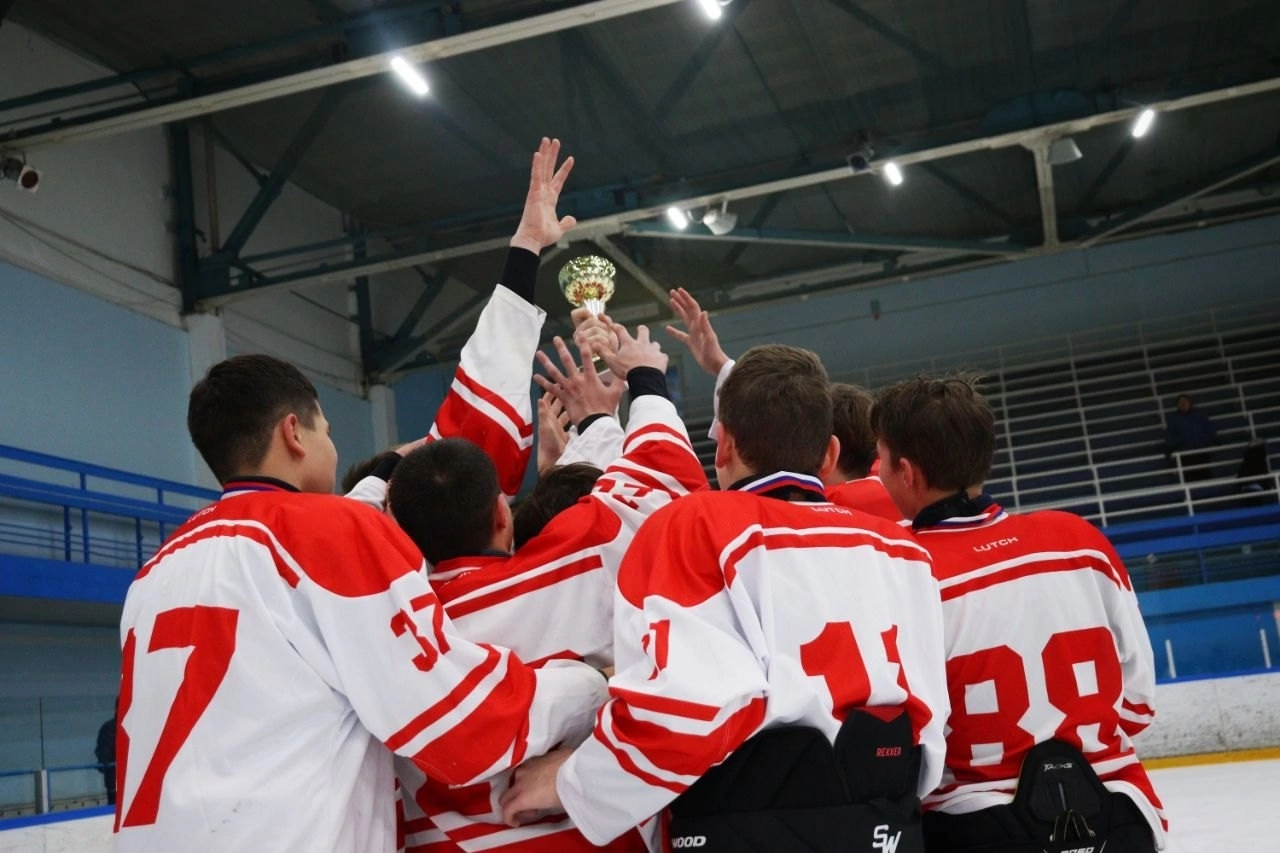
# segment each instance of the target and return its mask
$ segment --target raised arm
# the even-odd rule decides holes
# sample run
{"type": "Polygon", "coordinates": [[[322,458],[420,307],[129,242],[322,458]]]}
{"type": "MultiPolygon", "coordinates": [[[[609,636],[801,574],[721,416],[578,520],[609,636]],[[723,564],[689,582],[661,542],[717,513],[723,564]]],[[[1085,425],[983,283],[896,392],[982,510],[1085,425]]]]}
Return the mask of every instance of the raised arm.
{"type": "Polygon", "coordinates": [[[429,433],[429,438],[462,437],[482,446],[496,465],[504,494],[513,495],[518,491],[532,454],[534,427],[529,390],[534,353],[540,340],[545,312],[534,304],[539,252],[557,243],[577,222],[572,216],[557,217],[556,204],[575,161],[570,157],[557,169],[560,141],[544,139],[533,159],[529,188],[521,221],[512,239],[503,275],[462,351],[459,367],[429,433]]]}

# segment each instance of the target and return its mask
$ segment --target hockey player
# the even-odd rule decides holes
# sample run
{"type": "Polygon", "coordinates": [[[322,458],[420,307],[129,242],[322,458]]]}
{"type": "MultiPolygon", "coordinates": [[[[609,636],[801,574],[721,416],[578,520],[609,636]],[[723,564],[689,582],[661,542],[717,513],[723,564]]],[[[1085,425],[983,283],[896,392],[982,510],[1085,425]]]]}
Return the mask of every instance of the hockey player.
{"type": "MultiPolygon", "coordinates": [[[[872,399],[863,388],[843,383],[832,383],[831,390],[833,413],[833,434],[839,440],[840,450],[835,463],[818,472],[831,502],[898,523],[904,521],[875,473],[875,441],[870,429],[869,415],[872,399]]],[[[721,347],[708,315],[689,292],[682,288],[671,291],[670,306],[685,326],[687,332],[668,325],[667,332],[687,346],[700,367],[716,378],[713,405],[718,413],[720,390],[736,364],[721,347]]],[[[719,416],[712,424],[710,437],[718,440],[719,416]]]]}
{"type": "Polygon", "coordinates": [[[1139,853],[1163,846],[1165,826],[1160,804],[1130,740],[1151,722],[1154,677],[1151,647],[1128,574],[1109,542],[1085,520],[1065,512],[1007,513],[980,492],[994,455],[994,420],[990,408],[969,380],[917,378],[880,391],[873,412],[883,481],[901,511],[912,519],[918,541],[930,550],[942,592],[951,710],[947,731],[947,765],[941,786],[926,799],[925,825],[929,852],[994,850],[1016,853],[1084,849],[1139,853]]]}
{"type": "Polygon", "coordinates": [[[562,807],[591,842],[604,843],[671,805],[670,846],[708,851],[922,851],[917,797],[933,789],[941,774],[946,692],[938,593],[927,554],[894,524],[827,503],[816,472],[836,456],[827,376],[814,353],[771,345],[746,352],[722,387],[716,472],[723,491],[693,494],[659,511],[644,525],[622,563],[615,602],[616,673],[592,738],[572,752],[561,751],[521,766],[502,806],[513,824],[562,807]]]}
{"type": "MultiPolygon", "coordinates": [[[[512,554],[513,517],[500,493],[493,464],[477,446],[456,439],[430,444],[407,457],[397,469],[390,486],[389,509],[432,564],[432,583],[459,631],[476,641],[502,639],[527,661],[584,660],[600,668],[613,666],[613,592],[619,563],[641,521],[675,498],[707,487],[706,478],[665,387],[666,357],[641,326],[635,340],[618,326],[621,344],[607,361],[616,376],[625,376],[632,400],[622,457],[607,467],[588,497],[555,516],[540,532],[512,554]]],[[[446,840],[465,851],[568,851],[596,849],[563,817],[526,827],[508,828],[497,805],[508,779],[502,775],[488,783],[456,788],[402,766],[401,782],[406,792],[406,848],[410,851],[447,851],[446,840]]],[[[564,402],[573,420],[591,432],[597,419],[612,419],[622,385],[605,386],[597,375],[588,349],[578,370],[562,340],[555,339],[564,371],[542,358],[549,379],[538,378],[564,402]]],[[[619,839],[610,849],[643,850],[640,838],[634,832],[619,839]]]]}
{"type": "Polygon", "coordinates": [[[188,421],[194,443],[225,489],[222,499],[191,517],[141,570],[127,593],[122,620],[123,666],[118,743],[117,851],[290,849],[389,852],[396,844],[392,750],[439,778],[465,784],[590,729],[591,709],[603,698],[604,681],[580,663],[532,671],[505,649],[473,644],[459,637],[425,578],[420,553],[390,519],[351,500],[332,496],[337,458],[314,387],[296,368],[267,356],[240,356],[215,365],[191,393],[188,421]]]}
{"type": "Polygon", "coordinates": [[[866,512],[899,524],[904,519],[873,468],[878,468],[875,437],[870,425],[870,411],[874,400],[866,390],[858,386],[842,383],[833,383],[831,387],[833,406],[833,433],[840,442],[840,452],[834,467],[824,473],[823,479],[828,499],[836,504],[866,512]]]}

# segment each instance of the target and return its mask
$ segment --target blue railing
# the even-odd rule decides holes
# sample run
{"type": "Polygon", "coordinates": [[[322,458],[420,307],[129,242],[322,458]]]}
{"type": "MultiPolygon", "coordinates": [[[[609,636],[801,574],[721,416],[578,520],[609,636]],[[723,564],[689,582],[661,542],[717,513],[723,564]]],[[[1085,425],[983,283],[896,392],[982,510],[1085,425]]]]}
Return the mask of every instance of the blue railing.
{"type": "Polygon", "coordinates": [[[217,493],[198,487],[0,444],[0,547],[8,553],[41,558],[113,566],[137,566],[144,562],[171,531],[202,506],[217,498],[217,493]]]}

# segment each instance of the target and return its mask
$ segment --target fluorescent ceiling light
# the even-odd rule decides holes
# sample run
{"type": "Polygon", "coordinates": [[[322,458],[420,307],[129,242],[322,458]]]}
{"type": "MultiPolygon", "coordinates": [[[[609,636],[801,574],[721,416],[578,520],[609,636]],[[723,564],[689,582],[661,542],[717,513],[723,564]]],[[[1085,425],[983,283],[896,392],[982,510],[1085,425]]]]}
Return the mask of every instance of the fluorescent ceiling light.
{"type": "Polygon", "coordinates": [[[390,65],[392,69],[404,84],[408,88],[417,96],[422,97],[429,93],[428,83],[419,70],[402,57],[397,56],[392,58],[390,65]]]}
{"type": "Polygon", "coordinates": [[[1133,125],[1131,131],[1133,138],[1139,139],[1146,135],[1154,123],[1156,112],[1150,108],[1145,108],[1138,116],[1133,125]]]}
{"type": "Polygon", "coordinates": [[[899,166],[894,161],[889,161],[883,165],[883,174],[885,179],[893,186],[898,186],[902,184],[904,180],[903,174],[899,166]]]}
{"type": "Polygon", "coordinates": [[[723,13],[720,4],[717,0],[699,0],[699,4],[705,14],[712,20],[716,20],[720,19],[723,13]]]}
{"type": "Polygon", "coordinates": [[[683,210],[675,206],[667,207],[666,215],[671,224],[677,229],[684,230],[688,225],[690,221],[688,214],[683,210]]]}

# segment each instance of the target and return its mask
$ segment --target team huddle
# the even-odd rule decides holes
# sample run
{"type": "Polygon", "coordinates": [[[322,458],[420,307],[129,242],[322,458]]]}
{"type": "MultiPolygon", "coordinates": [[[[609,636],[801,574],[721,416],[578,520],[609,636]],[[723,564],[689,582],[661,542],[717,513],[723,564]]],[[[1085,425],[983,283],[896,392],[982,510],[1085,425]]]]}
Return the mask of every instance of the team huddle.
{"type": "Polygon", "coordinates": [[[675,337],[716,380],[716,490],[712,490],[667,387],[668,356],[642,325],[633,331],[583,311],[574,312],[576,356],[556,338],[557,363],[538,351],[545,315],[534,299],[539,255],[576,224],[555,208],[574,161],[559,163],[559,144],[545,139],[534,157],[529,192],[501,277],[465,346],[451,387],[424,439],[375,458],[342,498],[334,496],[336,453],[314,387],[295,367],[267,356],[240,356],[214,365],[191,392],[187,419],[193,442],[225,490],[221,499],[193,516],[139,572],[124,603],[115,837],[118,851],[512,851],[641,850],[1057,853],[1151,851],[1165,846],[1162,808],[1131,741],[1153,719],[1153,656],[1128,573],[1103,535],[1067,512],[1007,513],[981,491],[995,452],[994,416],[971,380],[917,378],[870,393],[831,382],[815,353],[766,343],[730,360],[697,302],[683,289],[671,293],[675,337]],[[512,506],[537,445],[540,476],[530,495],[512,506]],[[535,417],[530,381],[543,388],[535,417]]]}

